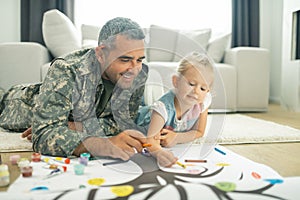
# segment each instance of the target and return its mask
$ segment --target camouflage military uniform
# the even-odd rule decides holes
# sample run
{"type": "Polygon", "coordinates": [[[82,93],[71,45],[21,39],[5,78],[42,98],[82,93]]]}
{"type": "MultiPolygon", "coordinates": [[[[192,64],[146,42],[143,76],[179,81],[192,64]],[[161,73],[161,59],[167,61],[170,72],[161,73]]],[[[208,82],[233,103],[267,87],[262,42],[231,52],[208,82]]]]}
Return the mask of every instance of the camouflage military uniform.
{"type": "Polygon", "coordinates": [[[4,106],[2,104],[2,100],[4,96],[5,92],[5,90],[1,88],[0,89],[0,115],[1,113],[4,108],[4,106]]]}
{"type": "Polygon", "coordinates": [[[41,83],[36,83],[32,84],[20,84],[12,86],[7,92],[3,94],[2,101],[0,95],[0,127],[11,131],[18,132],[23,132],[31,126],[33,117],[32,110],[35,102],[35,98],[38,94],[41,83]]]}
{"type": "Polygon", "coordinates": [[[33,146],[34,150],[45,154],[60,156],[67,156],[71,155],[76,147],[86,138],[90,136],[95,136],[106,137],[116,135],[122,130],[135,128],[134,119],[136,118],[138,107],[141,103],[148,71],[148,67],[144,64],[141,71],[134,81],[131,88],[125,89],[121,89],[116,85],[108,103],[105,107],[103,113],[96,113],[96,106],[97,98],[100,98],[104,87],[102,81],[99,63],[96,58],[94,49],[84,49],[68,55],[62,59],[56,59],[51,66],[42,86],[34,108],[33,131],[33,146]],[[76,131],[68,129],[68,121],[82,122],[83,127],[83,131],[76,131]]]}

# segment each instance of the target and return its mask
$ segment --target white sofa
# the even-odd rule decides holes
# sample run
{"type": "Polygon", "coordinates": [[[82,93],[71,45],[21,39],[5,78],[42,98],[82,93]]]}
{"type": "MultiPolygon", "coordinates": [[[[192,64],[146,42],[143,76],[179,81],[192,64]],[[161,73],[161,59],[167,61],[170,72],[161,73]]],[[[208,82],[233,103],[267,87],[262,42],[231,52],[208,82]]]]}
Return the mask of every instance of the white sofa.
{"type": "Polygon", "coordinates": [[[46,63],[50,61],[50,55],[48,49],[44,46],[38,43],[30,42],[16,42],[14,43],[0,43],[0,87],[6,90],[12,86],[12,85],[24,83],[40,82],[42,79],[41,66],[46,63]]]}
{"type": "MultiPolygon", "coordinates": [[[[216,70],[214,87],[212,92],[213,98],[212,104],[210,108],[210,112],[214,112],[259,111],[267,111],[269,94],[269,55],[267,50],[259,48],[247,47],[238,47],[230,49],[225,52],[224,63],[215,63],[216,70]]],[[[150,103],[168,89],[172,87],[171,82],[171,77],[176,71],[178,63],[170,62],[149,62],[150,73],[148,81],[149,86],[147,90],[147,94],[145,97],[146,103],[150,103]],[[163,89],[158,87],[157,82],[162,82],[163,89]]]]}
{"type": "MultiPolygon", "coordinates": [[[[216,80],[214,85],[213,94],[213,102],[210,108],[211,112],[263,111],[268,109],[269,87],[269,53],[266,49],[251,47],[244,47],[228,48],[230,40],[230,34],[226,34],[216,38],[212,38],[210,29],[195,30],[191,31],[183,30],[174,30],[153,25],[149,29],[145,29],[146,35],[146,52],[147,62],[150,70],[145,92],[145,102],[149,104],[156,99],[171,87],[171,76],[176,70],[179,59],[191,50],[206,50],[215,63],[216,80]]],[[[66,16],[57,10],[52,10],[44,13],[43,30],[43,34],[46,47],[35,43],[24,43],[26,42],[0,44],[0,87],[7,89],[14,84],[25,83],[29,83],[42,81],[48,69],[51,56],[57,57],[78,49],[88,47],[95,46],[97,42],[99,27],[83,25],[79,31],[66,16]]]]}
{"type": "Polygon", "coordinates": [[[269,94],[269,54],[268,50],[262,48],[248,47],[243,47],[229,48],[230,36],[229,34],[222,35],[216,38],[211,38],[210,29],[194,30],[187,31],[185,30],[174,30],[163,27],[152,25],[148,31],[148,40],[146,52],[148,64],[150,71],[146,89],[145,101],[148,105],[172,87],[171,76],[175,74],[181,58],[191,51],[205,51],[212,59],[215,63],[215,78],[214,87],[212,91],[213,99],[212,104],[210,108],[210,112],[225,112],[248,111],[267,111],[269,94]]]}

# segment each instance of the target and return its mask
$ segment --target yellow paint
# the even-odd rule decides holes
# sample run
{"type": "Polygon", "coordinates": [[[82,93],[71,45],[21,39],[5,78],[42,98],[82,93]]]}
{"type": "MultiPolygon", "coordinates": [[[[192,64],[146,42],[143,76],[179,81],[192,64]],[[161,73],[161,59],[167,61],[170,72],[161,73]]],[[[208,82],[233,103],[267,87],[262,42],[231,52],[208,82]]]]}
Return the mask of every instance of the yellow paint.
{"type": "Polygon", "coordinates": [[[222,167],[231,165],[227,163],[218,163],[215,165],[219,166],[223,166],[222,167]]]}
{"type": "Polygon", "coordinates": [[[124,185],[122,186],[115,186],[111,187],[111,188],[112,194],[113,192],[116,196],[120,197],[124,197],[129,195],[134,191],[134,187],[130,185],[124,185]]]}
{"type": "Polygon", "coordinates": [[[105,179],[101,178],[92,178],[94,179],[89,179],[88,182],[88,184],[96,186],[101,186],[105,181],[105,179]]]}

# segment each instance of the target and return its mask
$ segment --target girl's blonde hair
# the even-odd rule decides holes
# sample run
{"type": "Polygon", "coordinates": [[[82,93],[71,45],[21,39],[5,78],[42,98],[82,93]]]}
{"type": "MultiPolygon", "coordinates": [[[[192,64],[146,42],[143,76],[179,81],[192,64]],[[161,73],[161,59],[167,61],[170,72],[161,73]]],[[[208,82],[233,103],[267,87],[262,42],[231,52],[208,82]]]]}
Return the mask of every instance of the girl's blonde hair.
{"type": "Polygon", "coordinates": [[[214,78],[214,70],[213,63],[207,55],[207,54],[196,52],[192,52],[181,59],[177,71],[179,74],[180,75],[185,75],[185,73],[189,68],[194,67],[198,69],[198,70],[207,81],[210,80],[208,83],[210,87],[212,86],[214,78]]]}

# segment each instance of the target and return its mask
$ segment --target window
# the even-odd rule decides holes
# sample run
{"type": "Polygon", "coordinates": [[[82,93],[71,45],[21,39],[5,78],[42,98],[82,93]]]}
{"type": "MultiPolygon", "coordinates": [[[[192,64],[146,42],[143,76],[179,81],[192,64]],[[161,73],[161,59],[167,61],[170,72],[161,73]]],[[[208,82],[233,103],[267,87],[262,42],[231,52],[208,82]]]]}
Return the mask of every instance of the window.
{"type": "Polygon", "coordinates": [[[153,0],[148,2],[139,0],[130,0],[126,1],[122,0],[111,0],[107,1],[91,0],[76,0],[75,9],[75,23],[78,28],[82,24],[86,24],[98,26],[102,26],[107,21],[112,18],[119,16],[130,18],[139,23],[143,28],[147,28],[152,24],[178,29],[194,29],[211,28],[213,34],[226,33],[231,32],[231,0],[183,0],[180,2],[172,0],[153,0]]]}
{"type": "Polygon", "coordinates": [[[300,10],[298,11],[293,12],[292,17],[292,44],[291,46],[292,48],[291,53],[292,51],[291,59],[294,60],[299,60],[300,58],[300,10]]]}

